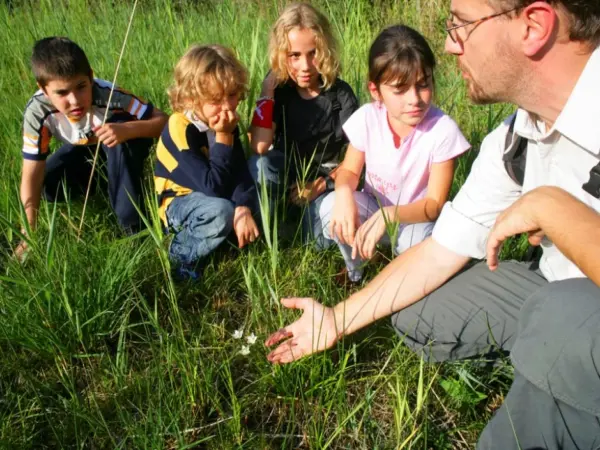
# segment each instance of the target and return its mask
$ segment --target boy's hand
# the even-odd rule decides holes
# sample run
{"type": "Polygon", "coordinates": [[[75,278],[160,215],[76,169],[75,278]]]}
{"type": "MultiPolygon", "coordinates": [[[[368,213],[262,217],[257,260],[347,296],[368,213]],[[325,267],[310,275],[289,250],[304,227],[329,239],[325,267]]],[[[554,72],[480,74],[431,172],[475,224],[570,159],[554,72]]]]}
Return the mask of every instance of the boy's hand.
{"type": "Polygon", "coordinates": [[[130,139],[129,132],[129,128],[123,123],[107,123],[102,126],[94,127],[93,130],[99,141],[108,147],[112,148],[130,139]]]}
{"type": "Polygon", "coordinates": [[[14,251],[14,256],[18,261],[22,263],[24,262],[26,257],[29,250],[28,243],[22,239],[17,246],[14,251]]]}
{"type": "Polygon", "coordinates": [[[219,114],[209,118],[209,127],[217,133],[222,133],[231,134],[235,129],[239,120],[239,116],[236,111],[223,110],[219,114]]]}
{"type": "Polygon", "coordinates": [[[244,206],[240,206],[235,208],[234,219],[234,228],[238,241],[239,248],[242,248],[249,243],[253,242],[258,238],[260,233],[249,208],[244,206]]]}
{"type": "Polygon", "coordinates": [[[354,239],[354,243],[352,247],[352,257],[353,259],[359,256],[363,259],[370,259],[373,257],[376,246],[386,232],[386,224],[383,216],[383,212],[380,210],[374,214],[358,228],[354,239]]]}
{"type": "Polygon", "coordinates": [[[326,183],[324,177],[319,177],[314,181],[305,183],[303,187],[300,183],[296,183],[289,188],[291,189],[290,196],[290,201],[294,204],[299,206],[310,203],[326,190],[326,183]]]}

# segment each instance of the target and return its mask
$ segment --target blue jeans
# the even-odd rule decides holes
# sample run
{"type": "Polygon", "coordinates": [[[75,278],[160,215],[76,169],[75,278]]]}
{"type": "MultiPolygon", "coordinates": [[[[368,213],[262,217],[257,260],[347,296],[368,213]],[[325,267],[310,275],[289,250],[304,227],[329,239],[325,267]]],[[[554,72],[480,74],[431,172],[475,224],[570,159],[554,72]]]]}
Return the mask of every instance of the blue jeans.
{"type": "Polygon", "coordinates": [[[187,195],[175,198],[167,209],[166,214],[170,229],[175,233],[169,249],[169,255],[172,261],[190,266],[209,254],[214,250],[226,239],[233,229],[234,206],[232,202],[228,200],[209,196],[199,192],[193,192],[187,195]]]}
{"type": "MultiPolygon", "coordinates": [[[[111,148],[101,144],[96,168],[96,172],[92,178],[92,187],[94,192],[99,185],[107,188],[110,202],[120,225],[125,229],[132,232],[137,231],[141,228],[142,224],[138,209],[144,214],[145,208],[142,193],[142,184],[145,159],[148,157],[153,140],[149,138],[135,138],[111,148]]],[[[63,188],[71,195],[82,195],[86,192],[91,173],[93,159],[96,145],[86,146],[80,146],[69,144],[65,144],[49,156],[46,162],[43,192],[46,200],[51,202],[64,200],[63,188]]],[[[124,122],[119,116],[114,116],[109,122],[124,122]]]]}
{"type": "MultiPolygon", "coordinates": [[[[266,182],[270,211],[274,211],[277,204],[282,199],[287,188],[293,184],[296,180],[295,174],[286,165],[286,158],[283,152],[276,150],[272,150],[263,155],[252,155],[248,161],[250,173],[254,181],[259,187],[258,191],[260,196],[261,192],[260,185],[263,180],[266,182]]],[[[320,204],[331,191],[326,191],[310,203],[302,217],[302,235],[305,242],[314,241],[319,248],[323,249],[334,243],[330,239],[326,239],[323,233],[322,221],[319,215],[320,204]]]]}

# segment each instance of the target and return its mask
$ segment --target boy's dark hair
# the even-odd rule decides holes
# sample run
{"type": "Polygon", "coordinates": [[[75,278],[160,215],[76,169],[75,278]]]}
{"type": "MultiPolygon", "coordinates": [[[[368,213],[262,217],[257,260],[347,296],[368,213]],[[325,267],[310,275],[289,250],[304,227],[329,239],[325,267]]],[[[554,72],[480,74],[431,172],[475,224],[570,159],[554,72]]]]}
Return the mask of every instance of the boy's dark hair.
{"type": "Polygon", "coordinates": [[[412,85],[419,81],[419,76],[432,77],[436,64],[435,57],[429,45],[423,36],[415,30],[407,26],[401,25],[395,25],[385,29],[377,36],[370,49],[368,62],[369,74],[369,81],[374,83],[379,88],[380,84],[389,83],[398,86],[405,86],[412,85]]]}
{"type": "MultiPolygon", "coordinates": [[[[600,44],[600,0],[547,0],[545,1],[554,7],[562,9],[566,14],[568,22],[567,27],[569,31],[569,38],[573,41],[588,42],[592,50],[600,44]]],[[[488,0],[488,2],[493,8],[499,12],[505,10],[516,9],[519,11],[533,3],[536,0],[488,0]]]]}
{"type": "Polygon", "coordinates": [[[69,39],[64,37],[48,37],[37,41],[34,45],[31,60],[32,71],[38,84],[43,87],[50,81],[54,79],[68,79],[80,75],[84,75],[92,77],[92,70],[88,60],[83,50],[75,43],[69,39]]]}

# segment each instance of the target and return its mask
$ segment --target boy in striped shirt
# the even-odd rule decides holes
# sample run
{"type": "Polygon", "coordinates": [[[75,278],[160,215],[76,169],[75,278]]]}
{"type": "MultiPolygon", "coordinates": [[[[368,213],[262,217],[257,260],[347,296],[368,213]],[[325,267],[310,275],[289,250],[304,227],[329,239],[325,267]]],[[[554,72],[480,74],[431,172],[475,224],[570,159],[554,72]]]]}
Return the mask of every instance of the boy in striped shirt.
{"type": "MultiPolygon", "coordinates": [[[[65,190],[73,194],[85,193],[91,173],[93,154],[100,141],[99,166],[105,171],[110,202],[120,225],[128,232],[139,231],[140,219],[136,206],[142,207],[141,184],[144,163],[154,139],[159,137],[168,117],[151,104],[121,89],[114,88],[111,96],[112,83],[94,78],[88,59],[82,49],[69,39],[61,37],[47,37],[35,43],[31,60],[32,68],[39,89],[28,102],[24,114],[23,137],[23,166],[20,192],[29,225],[35,228],[42,191],[49,202],[59,200],[65,190]],[[63,145],[50,155],[49,143],[52,136],[63,145]],[[108,109],[106,124],[102,124],[108,109]]],[[[16,250],[20,257],[26,246],[22,242],[16,250]]]]}

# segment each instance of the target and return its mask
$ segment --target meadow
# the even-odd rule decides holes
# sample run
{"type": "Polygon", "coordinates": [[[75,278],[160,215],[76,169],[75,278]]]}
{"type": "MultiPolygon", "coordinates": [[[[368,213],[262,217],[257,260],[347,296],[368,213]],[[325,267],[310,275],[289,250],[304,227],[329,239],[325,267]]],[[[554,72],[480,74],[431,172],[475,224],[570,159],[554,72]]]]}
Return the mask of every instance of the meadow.
{"type": "MultiPolygon", "coordinates": [[[[19,199],[22,111],[36,88],[28,63],[34,40],[51,35],[66,35],[80,44],[87,54],[97,77],[112,80],[134,4],[132,0],[4,0],[0,5],[0,225],[0,353],[0,448],[183,449],[187,448],[436,449],[473,448],[481,430],[501,401],[511,381],[511,367],[505,360],[493,366],[484,360],[433,365],[408,350],[386,320],[340,342],[335,349],[287,366],[270,366],[262,343],[269,334],[298,315],[279,306],[281,296],[313,296],[332,306],[351,293],[333,282],[343,263],[338,251],[317,252],[309,245],[279,239],[274,224],[259,243],[241,251],[231,246],[215,254],[198,283],[173,283],[166,253],[168,242],[158,222],[150,177],[146,201],[153,212],[147,218],[148,230],[132,237],[121,234],[104,196],[95,195],[87,209],[80,240],[77,229],[82,215],[82,199],[60,204],[42,203],[39,226],[30,236],[31,253],[22,265],[10,255],[20,236],[23,214],[19,199]]],[[[116,82],[169,112],[166,92],[175,62],[191,43],[219,43],[232,47],[250,72],[250,93],[239,109],[243,128],[249,123],[251,109],[267,69],[267,32],[285,2],[274,0],[141,0],[137,6],[116,82]]],[[[320,0],[313,3],[329,16],[341,45],[342,76],[366,103],[366,56],[372,38],[386,25],[402,22],[417,28],[429,39],[438,58],[435,102],[458,122],[474,149],[459,160],[452,193],[462,184],[484,136],[512,110],[506,105],[480,107],[469,104],[454,58],[443,53],[449,0],[320,0]]],[[[524,248],[514,241],[502,256],[519,258],[524,248]]],[[[366,282],[376,274],[377,266],[368,270],[366,282]]]]}

